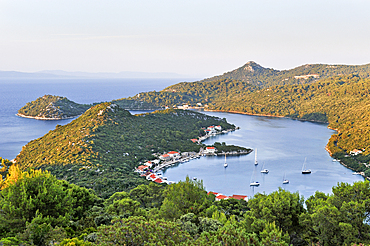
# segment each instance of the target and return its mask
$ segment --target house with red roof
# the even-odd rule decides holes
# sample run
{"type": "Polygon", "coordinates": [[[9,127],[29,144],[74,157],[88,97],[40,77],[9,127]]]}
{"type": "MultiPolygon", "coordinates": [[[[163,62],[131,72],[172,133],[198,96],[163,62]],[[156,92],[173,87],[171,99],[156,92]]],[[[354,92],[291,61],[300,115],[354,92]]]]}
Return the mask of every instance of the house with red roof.
{"type": "Polygon", "coordinates": [[[194,143],[199,143],[199,140],[197,139],[192,139],[190,140],[194,143]]]}
{"type": "Polygon", "coordinates": [[[229,198],[233,198],[239,200],[243,200],[248,201],[248,197],[244,195],[234,195],[236,194],[233,195],[229,198]]]}
{"type": "Polygon", "coordinates": [[[216,148],[214,147],[206,147],[206,150],[205,148],[204,153],[209,154],[214,154],[216,152],[216,148]]]}
{"type": "Polygon", "coordinates": [[[145,166],[152,167],[153,165],[154,164],[150,161],[148,161],[144,163],[145,166]]]}
{"type": "Polygon", "coordinates": [[[219,131],[223,130],[221,129],[223,128],[219,125],[217,126],[214,127],[214,128],[219,131]]]}
{"type": "Polygon", "coordinates": [[[154,182],[159,183],[163,183],[162,179],[158,178],[157,177],[154,181],[153,179],[154,182]]]}
{"type": "Polygon", "coordinates": [[[218,194],[216,197],[216,201],[224,200],[229,198],[231,197],[222,194],[218,194]]]}
{"type": "Polygon", "coordinates": [[[206,128],[208,129],[207,130],[211,131],[209,132],[212,133],[216,132],[215,126],[210,126],[206,128]]]}
{"type": "Polygon", "coordinates": [[[167,161],[171,159],[170,155],[166,154],[162,155],[159,157],[161,160],[167,161]]]}
{"type": "Polygon", "coordinates": [[[152,181],[158,178],[157,177],[154,173],[149,174],[151,175],[147,175],[146,179],[148,180],[152,180],[152,181]]]}
{"type": "Polygon", "coordinates": [[[141,165],[137,167],[135,171],[138,172],[142,173],[146,171],[148,168],[149,167],[145,165],[141,165]]]}
{"type": "Polygon", "coordinates": [[[176,158],[180,156],[181,155],[177,152],[175,151],[171,151],[167,153],[171,158],[176,158]]]}

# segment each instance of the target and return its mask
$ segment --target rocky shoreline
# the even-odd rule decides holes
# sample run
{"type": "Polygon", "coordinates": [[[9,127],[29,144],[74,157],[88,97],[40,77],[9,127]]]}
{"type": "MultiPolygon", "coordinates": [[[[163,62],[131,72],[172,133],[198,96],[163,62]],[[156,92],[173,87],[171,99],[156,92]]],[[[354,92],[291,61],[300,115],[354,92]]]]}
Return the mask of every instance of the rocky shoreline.
{"type": "Polygon", "coordinates": [[[29,116],[18,113],[15,115],[17,116],[25,118],[40,120],[62,120],[75,118],[80,116],[81,115],[67,117],[57,118],[51,118],[43,117],[33,116],[29,116]]]}

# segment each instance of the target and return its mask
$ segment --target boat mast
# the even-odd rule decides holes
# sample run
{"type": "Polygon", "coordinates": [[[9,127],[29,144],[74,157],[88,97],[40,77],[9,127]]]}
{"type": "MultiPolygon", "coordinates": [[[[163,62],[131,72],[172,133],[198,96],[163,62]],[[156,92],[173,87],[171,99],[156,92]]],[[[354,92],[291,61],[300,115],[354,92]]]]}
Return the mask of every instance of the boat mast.
{"type": "Polygon", "coordinates": [[[258,165],[257,156],[257,147],[255,150],[255,163],[253,164],[258,165]]]}

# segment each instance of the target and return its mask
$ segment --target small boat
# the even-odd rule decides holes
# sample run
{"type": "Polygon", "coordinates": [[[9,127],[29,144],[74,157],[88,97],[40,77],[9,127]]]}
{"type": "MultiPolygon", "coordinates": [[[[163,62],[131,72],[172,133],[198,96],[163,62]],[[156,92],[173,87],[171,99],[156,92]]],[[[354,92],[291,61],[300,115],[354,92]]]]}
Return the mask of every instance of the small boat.
{"type": "Polygon", "coordinates": [[[258,165],[257,156],[257,149],[256,147],[255,154],[255,163],[253,164],[258,165]]]}
{"type": "Polygon", "coordinates": [[[283,183],[283,184],[287,184],[290,182],[288,181],[290,180],[286,179],[285,174],[284,172],[283,183]]]}
{"type": "Polygon", "coordinates": [[[193,180],[197,180],[197,177],[193,177],[193,180]]]}
{"type": "Polygon", "coordinates": [[[261,184],[257,181],[254,181],[255,170],[254,169],[252,176],[250,184],[250,186],[258,186],[261,184]]]}
{"type": "Polygon", "coordinates": [[[228,165],[226,161],[226,153],[225,156],[225,160],[224,167],[226,168],[228,165]]]}
{"type": "Polygon", "coordinates": [[[302,170],[302,174],[310,174],[311,172],[311,170],[306,168],[306,157],[305,160],[303,164],[302,170]]]}
{"type": "Polygon", "coordinates": [[[262,173],[268,174],[269,172],[269,170],[264,168],[264,165],[265,165],[264,163],[262,168],[264,169],[261,170],[261,174],[262,173]]]}

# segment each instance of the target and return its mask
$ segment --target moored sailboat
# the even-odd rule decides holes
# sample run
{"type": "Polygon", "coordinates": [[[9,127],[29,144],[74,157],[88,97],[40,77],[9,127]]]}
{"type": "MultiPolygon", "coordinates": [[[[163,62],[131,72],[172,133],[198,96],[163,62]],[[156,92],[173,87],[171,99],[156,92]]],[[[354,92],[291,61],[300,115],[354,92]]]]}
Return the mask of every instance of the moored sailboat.
{"type": "Polygon", "coordinates": [[[226,152],[225,155],[225,160],[224,167],[226,168],[228,165],[226,161],[226,152]]]}
{"type": "Polygon", "coordinates": [[[306,157],[305,160],[303,164],[302,170],[302,174],[310,174],[311,172],[311,170],[306,168],[306,157]]]}
{"type": "Polygon", "coordinates": [[[257,181],[254,181],[255,170],[254,169],[252,176],[250,184],[250,186],[258,186],[261,184],[257,181]]]}
{"type": "Polygon", "coordinates": [[[285,174],[284,172],[283,183],[283,184],[287,184],[290,182],[288,181],[290,180],[286,179],[285,174]]]}
{"type": "Polygon", "coordinates": [[[261,173],[265,173],[265,174],[269,173],[269,170],[264,168],[265,164],[266,163],[263,163],[263,167],[262,168],[261,173]]]}

